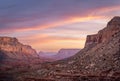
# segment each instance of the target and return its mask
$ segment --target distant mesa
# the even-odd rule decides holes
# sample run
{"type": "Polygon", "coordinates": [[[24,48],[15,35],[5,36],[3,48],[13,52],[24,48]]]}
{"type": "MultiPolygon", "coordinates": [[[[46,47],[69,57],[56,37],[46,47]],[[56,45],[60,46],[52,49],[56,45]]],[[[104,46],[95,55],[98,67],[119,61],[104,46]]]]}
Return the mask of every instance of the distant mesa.
{"type": "Polygon", "coordinates": [[[80,51],[80,49],[74,49],[70,48],[72,49],[68,49],[62,48],[64,49],[60,49],[56,55],[55,58],[58,59],[62,59],[70,57],[74,55],[80,51]]]}
{"type": "Polygon", "coordinates": [[[76,48],[72,49],[73,48],[69,49],[71,48],[66,49],[68,48],[64,48],[60,49],[57,53],[55,52],[44,52],[40,51],[39,54],[40,57],[44,57],[49,58],[56,60],[59,60],[70,57],[74,55],[81,50],[79,49],[74,49],[76,48]]]}
{"type": "Polygon", "coordinates": [[[57,54],[56,52],[47,52],[41,51],[37,54],[41,57],[45,57],[49,58],[57,54]]]}

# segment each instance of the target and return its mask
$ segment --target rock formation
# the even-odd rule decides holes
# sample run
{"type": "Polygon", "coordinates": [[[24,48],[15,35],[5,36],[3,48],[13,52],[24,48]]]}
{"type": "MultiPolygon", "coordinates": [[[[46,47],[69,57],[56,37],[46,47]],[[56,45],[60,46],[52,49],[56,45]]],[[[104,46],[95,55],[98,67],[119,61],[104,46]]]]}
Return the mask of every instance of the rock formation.
{"type": "MultiPolygon", "coordinates": [[[[87,70],[88,73],[96,73],[100,72],[101,73],[107,71],[109,71],[105,73],[109,75],[110,72],[120,72],[120,64],[119,66],[120,62],[120,17],[117,16],[115,17],[109,22],[108,21],[107,27],[99,31],[98,34],[92,35],[88,35],[87,38],[84,50],[89,49],[89,50],[83,53],[84,55],[79,58],[81,58],[80,61],[81,61],[80,64],[82,67],[82,68],[86,68],[83,70],[87,70]]],[[[80,52],[76,55],[80,56],[80,52]]]]}
{"type": "Polygon", "coordinates": [[[38,57],[38,56],[35,50],[31,48],[31,46],[21,44],[16,38],[6,37],[0,37],[0,50],[4,52],[8,58],[10,58],[14,59],[12,58],[17,59],[24,59],[28,57],[32,57],[30,58],[34,57],[38,57]]]}
{"type": "Polygon", "coordinates": [[[72,63],[67,65],[68,67],[71,66],[77,68],[75,69],[81,72],[86,75],[88,74],[92,74],[97,75],[106,74],[106,76],[109,76],[115,73],[116,72],[120,72],[120,17],[115,17],[106,25],[108,26],[98,32],[97,34],[93,35],[88,35],[87,38],[85,46],[86,47],[74,56],[74,57],[67,59],[68,63],[71,61],[75,61],[72,63]]]}
{"type": "MultiPolygon", "coordinates": [[[[31,70],[35,69],[34,70],[38,68],[40,64],[47,61],[51,61],[51,59],[42,58],[38,56],[37,52],[33,49],[32,48],[32,47],[28,45],[24,45],[17,40],[16,38],[8,37],[0,37],[0,81],[17,81],[15,80],[14,80],[17,74],[28,72],[29,69],[33,69],[31,70]],[[14,78],[12,77],[15,76],[14,78]]],[[[20,81],[19,79],[18,81],[20,81]]]]}
{"type": "Polygon", "coordinates": [[[87,36],[85,47],[89,47],[90,46],[91,47],[97,45],[97,44],[105,42],[110,40],[113,36],[113,35],[118,33],[119,31],[120,33],[120,18],[116,16],[117,17],[114,17],[109,23],[108,21],[107,27],[99,31],[98,34],[90,35],[87,36]]]}

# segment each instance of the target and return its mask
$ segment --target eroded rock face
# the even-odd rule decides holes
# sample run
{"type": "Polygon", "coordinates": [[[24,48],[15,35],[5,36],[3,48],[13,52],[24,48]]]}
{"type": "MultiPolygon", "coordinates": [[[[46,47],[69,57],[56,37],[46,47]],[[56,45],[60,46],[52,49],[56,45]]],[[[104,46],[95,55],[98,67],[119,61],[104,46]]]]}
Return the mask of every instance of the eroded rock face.
{"type": "Polygon", "coordinates": [[[21,44],[16,38],[6,37],[0,37],[0,50],[5,51],[3,52],[7,52],[5,53],[9,58],[22,59],[28,57],[37,57],[37,54],[35,50],[31,48],[31,46],[21,44]]]}
{"type": "Polygon", "coordinates": [[[111,39],[116,33],[120,32],[120,17],[117,16],[115,17],[109,22],[108,21],[107,27],[101,30],[96,34],[92,35],[88,35],[86,41],[85,47],[89,48],[93,47],[98,44],[101,43],[108,41],[110,40],[108,39],[111,39]]]}

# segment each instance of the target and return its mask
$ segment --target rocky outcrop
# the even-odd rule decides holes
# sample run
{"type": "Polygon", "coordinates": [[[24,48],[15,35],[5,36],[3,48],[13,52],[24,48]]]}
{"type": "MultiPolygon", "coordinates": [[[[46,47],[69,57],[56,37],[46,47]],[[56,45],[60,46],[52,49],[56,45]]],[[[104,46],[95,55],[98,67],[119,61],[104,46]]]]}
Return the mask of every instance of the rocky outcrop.
{"type": "Polygon", "coordinates": [[[101,43],[108,41],[115,35],[113,34],[118,34],[116,33],[120,32],[120,17],[116,17],[118,16],[114,17],[109,23],[108,21],[107,27],[99,31],[98,34],[90,35],[87,36],[85,47],[89,48],[93,47],[98,44],[101,43]]]}
{"type": "Polygon", "coordinates": [[[0,37],[0,50],[4,52],[6,54],[7,58],[21,59],[26,59],[24,58],[31,57],[31,58],[34,57],[38,57],[36,51],[35,50],[31,48],[31,46],[21,44],[16,38],[6,37],[0,37]]]}

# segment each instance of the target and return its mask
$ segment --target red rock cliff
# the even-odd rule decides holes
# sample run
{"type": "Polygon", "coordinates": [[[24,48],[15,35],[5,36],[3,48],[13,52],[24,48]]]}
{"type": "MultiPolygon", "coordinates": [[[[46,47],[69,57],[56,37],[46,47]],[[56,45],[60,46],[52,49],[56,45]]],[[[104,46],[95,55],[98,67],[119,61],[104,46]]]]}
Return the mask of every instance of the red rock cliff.
{"type": "Polygon", "coordinates": [[[93,47],[98,44],[101,43],[103,43],[107,41],[113,37],[115,33],[116,34],[118,32],[120,32],[120,17],[117,16],[115,17],[110,21],[109,22],[107,25],[107,27],[101,30],[96,34],[92,35],[88,35],[86,40],[85,47],[89,48],[87,47],[93,47]]]}
{"type": "Polygon", "coordinates": [[[0,37],[0,50],[5,51],[7,56],[11,58],[20,59],[27,57],[37,57],[37,54],[35,50],[30,47],[32,46],[24,45],[19,42],[18,41],[16,38],[6,37],[0,37]]]}

